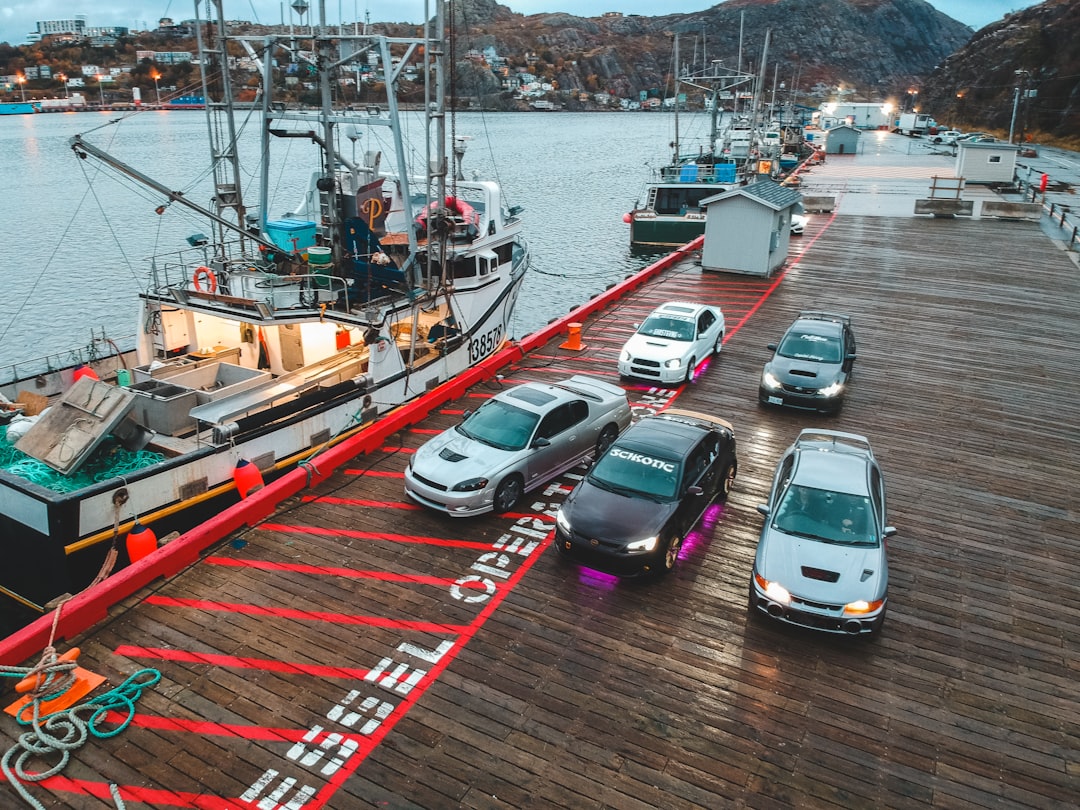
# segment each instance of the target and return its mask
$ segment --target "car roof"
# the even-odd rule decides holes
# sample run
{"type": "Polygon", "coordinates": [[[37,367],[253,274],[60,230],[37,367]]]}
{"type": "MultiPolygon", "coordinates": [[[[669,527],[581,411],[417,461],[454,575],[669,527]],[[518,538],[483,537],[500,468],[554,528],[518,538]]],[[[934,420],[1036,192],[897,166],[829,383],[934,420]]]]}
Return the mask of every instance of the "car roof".
{"type": "Polygon", "coordinates": [[[494,398],[535,413],[545,413],[558,404],[580,395],[559,386],[545,383],[531,382],[522,384],[498,393],[494,398]]]}
{"type": "Polygon", "coordinates": [[[652,311],[649,315],[666,315],[685,318],[694,317],[704,309],[711,308],[707,305],[689,302],[672,301],[662,304],[652,311]]]}
{"type": "Polygon", "coordinates": [[[812,446],[799,448],[795,451],[798,455],[792,478],[792,484],[825,490],[858,495],[868,495],[867,468],[871,459],[866,453],[852,449],[836,450],[812,446]]]}
{"type": "Polygon", "coordinates": [[[797,331],[805,333],[821,335],[836,336],[842,335],[843,324],[837,321],[818,318],[806,318],[801,316],[792,323],[787,332],[797,331]]]}
{"type": "Polygon", "coordinates": [[[629,428],[616,440],[616,444],[633,446],[637,449],[646,450],[669,458],[686,456],[704,433],[703,429],[685,422],[670,420],[658,415],[643,418],[629,428]]]}

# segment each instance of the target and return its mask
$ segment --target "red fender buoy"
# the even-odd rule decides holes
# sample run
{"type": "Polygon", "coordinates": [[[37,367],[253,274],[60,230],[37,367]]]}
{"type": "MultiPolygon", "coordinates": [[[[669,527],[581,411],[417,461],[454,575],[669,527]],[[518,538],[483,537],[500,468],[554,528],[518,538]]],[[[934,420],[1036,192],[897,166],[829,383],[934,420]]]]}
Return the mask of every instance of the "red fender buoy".
{"type": "Polygon", "coordinates": [[[245,498],[253,492],[257,491],[263,487],[263,479],[257,466],[246,459],[241,459],[233,470],[233,478],[241,498],[245,498]]]}
{"type": "Polygon", "coordinates": [[[95,380],[99,380],[98,374],[91,368],[84,364],[82,364],[76,368],[74,372],[74,381],[77,381],[85,377],[95,380]]]}
{"type": "Polygon", "coordinates": [[[129,559],[131,563],[137,562],[157,549],[157,539],[154,532],[136,520],[135,524],[126,539],[126,547],[129,559]]]}

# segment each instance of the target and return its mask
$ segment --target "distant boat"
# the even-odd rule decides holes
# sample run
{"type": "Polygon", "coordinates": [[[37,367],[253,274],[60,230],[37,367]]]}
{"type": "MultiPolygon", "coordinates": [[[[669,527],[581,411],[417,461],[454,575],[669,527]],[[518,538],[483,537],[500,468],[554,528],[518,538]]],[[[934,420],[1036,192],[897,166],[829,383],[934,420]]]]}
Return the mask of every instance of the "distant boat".
{"type": "MultiPolygon", "coordinates": [[[[213,158],[215,191],[208,208],[155,180],[77,135],[70,140],[76,156],[102,161],[173,205],[183,205],[206,223],[180,250],[153,257],[132,317],[141,325],[134,357],[116,355],[76,369],[52,367],[1,387],[11,409],[23,411],[2,428],[7,466],[0,470],[0,586],[26,603],[41,606],[65,592],[78,592],[93,578],[110,548],[124,549],[123,538],[136,527],[184,531],[267,478],[277,475],[365,428],[392,409],[451,380],[498,352],[510,338],[510,320],[530,259],[518,207],[509,207],[496,181],[465,178],[460,166],[466,138],[447,144],[449,100],[440,92],[406,125],[392,91],[402,64],[388,55],[401,49],[444,80],[443,3],[423,33],[411,38],[338,34],[308,46],[320,62],[348,71],[377,52],[387,99],[354,112],[333,109],[336,75],[320,69],[321,109],[303,112],[272,102],[273,86],[263,88],[260,164],[252,173],[240,170],[229,71],[220,69],[217,58],[251,42],[230,35],[217,2],[217,42],[199,55],[211,95],[209,156],[213,158]],[[312,158],[311,183],[300,207],[276,220],[265,209],[266,189],[278,178],[270,154],[292,161],[312,158]],[[337,143],[373,131],[388,153],[340,154],[337,143]],[[241,187],[249,176],[260,177],[261,206],[248,208],[241,187]]],[[[297,36],[259,37],[265,58],[282,46],[296,51],[297,36]]]]}
{"type": "MultiPolygon", "coordinates": [[[[671,161],[652,174],[646,183],[643,195],[624,219],[630,226],[631,246],[648,247],[680,246],[703,234],[705,227],[705,212],[701,205],[702,200],[735,187],[742,182],[749,148],[741,161],[732,154],[730,141],[722,145],[720,95],[754,80],[751,74],[724,70],[716,64],[701,72],[677,74],[675,90],[675,135],[671,161]],[[710,129],[707,138],[693,148],[682,142],[679,131],[679,108],[680,88],[684,84],[707,90],[706,105],[710,115],[710,129]]],[[[676,36],[674,63],[679,65],[678,40],[676,36]]]]}
{"type": "Polygon", "coordinates": [[[9,115],[32,114],[38,112],[38,108],[31,102],[0,102],[0,115],[9,115]]]}

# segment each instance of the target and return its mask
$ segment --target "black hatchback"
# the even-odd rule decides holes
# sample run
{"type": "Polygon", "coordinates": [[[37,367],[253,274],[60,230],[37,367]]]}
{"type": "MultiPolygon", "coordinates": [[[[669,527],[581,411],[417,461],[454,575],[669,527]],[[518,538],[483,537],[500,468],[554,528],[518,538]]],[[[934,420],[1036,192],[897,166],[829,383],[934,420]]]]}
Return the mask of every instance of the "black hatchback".
{"type": "Polygon", "coordinates": [[[773,358],[764,367],[759,387],[759,402],[764,405],[781,405],[833,413],[841,408],[851,379],[856,353],[856,345],[849,315],[803,310],[785,333],[779,344],[769,344],[768,348],[774,352],[773,358]]]}
{"type": "Polygon", "coordinates": [[[728,496],[737,471],[736,446],[733,428],[726,420],[691,411],[672,409],[642,419],[620,435],[573,490],[557,513],[555,547],[561,555],[591,568],[622,576],[662,576],[675,566],[684,539],[711,502],[728,496]]]}

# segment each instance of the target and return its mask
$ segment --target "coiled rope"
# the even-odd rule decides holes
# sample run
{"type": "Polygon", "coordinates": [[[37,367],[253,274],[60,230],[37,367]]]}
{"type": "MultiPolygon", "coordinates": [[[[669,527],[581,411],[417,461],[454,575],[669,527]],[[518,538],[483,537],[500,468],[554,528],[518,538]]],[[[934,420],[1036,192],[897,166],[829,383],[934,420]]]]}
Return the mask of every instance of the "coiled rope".
{"type": "MultiPolygon", "coordinates": [[[[129,726],[135,714],[135,704],[144,690],[160,681],[162,673],[153,669],[141,669],[112,690],[67,709],[41,716],[41,705],[62,695],[75,683],[76,661],[58,659],[55,648],[49,646],[45,651],[39,663],[33,668],[0,667],[0,676],[18,678],[36,677],[39,683],[32,693],[32,699],[20,709],[15,719],[20,725],[31,726],[4,755],[0,763],[3,774],[29,806],[37,810],[47,809],[30,794],[25,784],[42,781],[63,771],[69,762],[71,753],[86,743],[89,738],[107,739],[116,736],[129,726]],[[31,771],[27,768],[35,758],[51,758],[60,754],[58,762],[45,770],[31,771]],[[118,725],[108,726],[110,711],[123,713],[118,725]]],[[[110,788],[117,810],[124,810],[125,806],[116,785],[111,783],[110,788]]]]}

